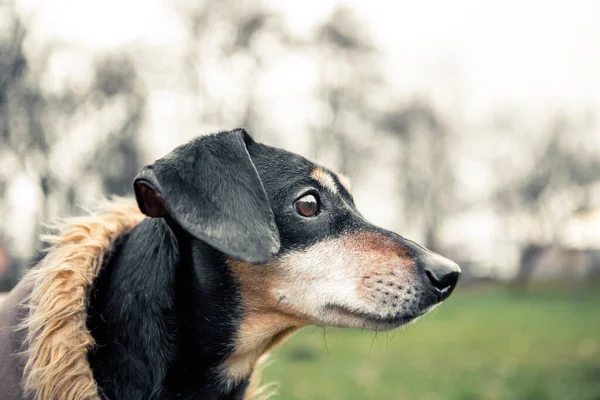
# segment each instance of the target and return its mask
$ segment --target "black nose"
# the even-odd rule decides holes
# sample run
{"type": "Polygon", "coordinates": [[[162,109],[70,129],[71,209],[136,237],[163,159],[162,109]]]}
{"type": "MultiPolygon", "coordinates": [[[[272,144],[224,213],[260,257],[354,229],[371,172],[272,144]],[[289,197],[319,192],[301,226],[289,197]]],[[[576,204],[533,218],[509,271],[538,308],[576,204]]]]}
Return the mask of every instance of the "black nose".
{"type": "Polygon", "coordinates": [[[426,275],[433,286],[439,290],[440,300],[443,300],[450,296],[455,287],[456,286],[461,275],[461,268],[454,262],[434,253],[429,253],[422,258],[422,259],[426,275]]]}

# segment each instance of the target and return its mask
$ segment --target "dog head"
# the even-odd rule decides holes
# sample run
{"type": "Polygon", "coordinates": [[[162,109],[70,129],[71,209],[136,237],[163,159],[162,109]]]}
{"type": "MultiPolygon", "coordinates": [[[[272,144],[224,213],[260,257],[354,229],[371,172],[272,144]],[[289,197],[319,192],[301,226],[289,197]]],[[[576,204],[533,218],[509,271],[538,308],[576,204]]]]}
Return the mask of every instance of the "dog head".
{"type": "Polygon", "coordinates": [[[225,264],[235,279],[243,311],[234,354],[228,364],[230,376],[242,377],[250,371],[256,358],[289,332],[308,324],[382,330],[396,328],[426,313],[449,296],[457,284],[461,271],[456,264],[399,235],[370,224],[355,207],[348,179],[295,154],[257,143],[242,129],[199,138],[178,148],[142,171],[135,181],[136,196],[141,210],[150,217],[170,217],[193,237],[210,245],[225,255],[225,264]]]}

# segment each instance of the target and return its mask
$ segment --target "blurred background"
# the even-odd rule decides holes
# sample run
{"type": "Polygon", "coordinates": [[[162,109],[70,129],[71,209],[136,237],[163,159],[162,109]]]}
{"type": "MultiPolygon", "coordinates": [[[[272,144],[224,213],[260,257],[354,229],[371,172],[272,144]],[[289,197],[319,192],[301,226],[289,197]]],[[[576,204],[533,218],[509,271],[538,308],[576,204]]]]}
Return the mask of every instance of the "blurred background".
{"type": "Polygon", "coordinates": [[[431,317],[398,333],[378,333],[318,328],[302,331],[275,353],[264,380],[279,382],[281,399],[600,399],[600,237],[600,2],[582,0],[481,2],[475,0],[373,1],[262,1],[4,0],[0,4],[0,291],[7,291],[39,257],[39,233],[45,221],[81,213],[103,197],[132,194],[132,179],[140,168],[196,135],[244,126],[257,140],[299,153],[351,177],[357,207],[373,222],[415,240],[459,263],[465,275],[456,293],[431,317]]]}

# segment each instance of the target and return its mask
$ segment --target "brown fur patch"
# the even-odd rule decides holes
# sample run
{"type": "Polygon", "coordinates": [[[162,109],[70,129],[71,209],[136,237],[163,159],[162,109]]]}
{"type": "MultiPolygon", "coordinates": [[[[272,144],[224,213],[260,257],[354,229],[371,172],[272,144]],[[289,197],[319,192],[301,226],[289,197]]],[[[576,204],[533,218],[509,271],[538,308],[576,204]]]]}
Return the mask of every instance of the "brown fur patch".
{"type": "Polygon", "coordinates": [[[324,187],[328,189],[333,193],[337,193],[338,190],[333,177],[321,168],[317,166],[311,174],[311,177],[321,184],[324,187]]]}
{"type": "Polygon", "coordinates": [[[292,334],[309,323],[291,314],[271,293],[268,287],[271,277],[261,280],[254,272],[266,265],[258,266],[230,259],[227,263],[234,273],[241,287],[244,310],[244,316],[236,340],[236,346],[234,352],[224,363],[224,371],[225,378],[235,381],[241,380],[249,376],[255,368],[259,359],[285,340],[292,334]]]}
{"type": "Polygon", "coordinates": [[[348,248],[352,250],[356,259],[356,263],[363,266],[358,273],[362,276],[361,283],[357,289],[357,293],[364,296],[368,295],[370,291],[368,280],[381,275],[387,276],[392,273],[396,273],[395,278],[396,282],[407,282],[412,279],[412,276],[415,272],[415,265],[412,259],[406,257],[407,253],[406,249],[390,239],[380,235],[368,232],[363,232],[346,239],[348,248]]]}
{"type": "Polygon", "coordinates": [[[105,255],[111,251],[117,238],[135,227],[144,217],[133,199],[121,199],[107,203],[97,214],[68,220],[56,227],[59,234],[44,238],[53,244],[44,260],[23,278],[31,282],[33,289],[28,300],[29,314],[20,327],[27,331],[24,376],[24,391],[37,400],[63,399],[68,400],[100,400],[95,380],[87,360],[87,352],[95,343],[86,326],[86,303],[91,286],[99,271],[105,255]]]}

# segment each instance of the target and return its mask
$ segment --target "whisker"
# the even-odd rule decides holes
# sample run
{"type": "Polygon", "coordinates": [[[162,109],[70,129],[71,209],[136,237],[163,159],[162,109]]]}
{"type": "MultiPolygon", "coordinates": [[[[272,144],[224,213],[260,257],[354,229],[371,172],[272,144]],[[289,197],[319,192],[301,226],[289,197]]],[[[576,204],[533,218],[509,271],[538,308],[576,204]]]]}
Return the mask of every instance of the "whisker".
{"type": "Polygon", "coordinates": [[[310,337],[318,327],[319,326],[315,326],[311,331],[308,336],[307,339],[307,341],[310,337]]]}
{"type": "Polygon", "coordinates": [[[375,331],[375,333],[370,347],[369,356],[371,355],[373,346],[377,338],[378,331],[375,331]]]}
{"type": "Polygon", "coordinates": [[[323,327],[323,336],[325,345],[328,355],[330,354],[329,351],[329,350],[326,337],[326,329],[327,328],[323,327]]]}

